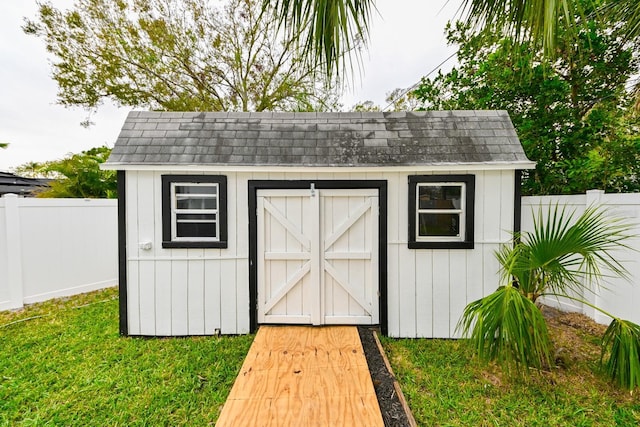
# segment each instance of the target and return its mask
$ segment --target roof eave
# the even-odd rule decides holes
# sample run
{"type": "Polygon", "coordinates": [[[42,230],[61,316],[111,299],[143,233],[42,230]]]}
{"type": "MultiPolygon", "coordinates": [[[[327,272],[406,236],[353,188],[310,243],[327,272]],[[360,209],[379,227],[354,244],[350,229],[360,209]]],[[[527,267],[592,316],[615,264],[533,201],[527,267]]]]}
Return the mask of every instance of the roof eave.
{"type": "Polygon", "coordinates": [[[164,171],[168,172],[185,170],[203,172],[213,171],[224,172],[248,172],[252,171],[269,172],[334,172],[338,169],[347,169],[351,172],[382,172],[439,171],[450,170],[454,171],[467,170],[520,170],[535,169],[536,163],[528,160],[508,162],[501,161],[489,162],[449,162],[426,164],[382,165],[352,165],[348,164],[332,165],[303,165],[267,164],[233,165],[225,164],[187,164],[133,163],[106,162],[99,166],[104,170],[117,170],[164,171]]]}

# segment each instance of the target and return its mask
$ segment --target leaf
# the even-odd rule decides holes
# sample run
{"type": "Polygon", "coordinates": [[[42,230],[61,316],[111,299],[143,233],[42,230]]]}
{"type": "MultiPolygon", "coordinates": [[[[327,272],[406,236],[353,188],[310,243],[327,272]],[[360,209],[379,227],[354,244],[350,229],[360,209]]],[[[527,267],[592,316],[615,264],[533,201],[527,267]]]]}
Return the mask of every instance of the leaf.
{"type": "Polygon", "coordinates": [[[636,387],[640,387],[640,325],[621,319],[614,319],[605,332],[602,339],[602,351],[600,362],[608,376],[616,383],[621,386],[632,390],[636,387]],[[604,358],[608,354],[607,360],[603,363],[604,358]]]}
{"type": "Polygon", "coordinates": [[[539,368],[551,366],[551,345],[545,321],[540,311],[533,302],[528,299],[512,286],[504,286],[488,296],[471,303],[466,307],[457,327],[463,335],[468,337],[481,360],[486,362],[495,361],[507,371],[514,371],[520,374],[525,373],[531,367],[539,368]]]}

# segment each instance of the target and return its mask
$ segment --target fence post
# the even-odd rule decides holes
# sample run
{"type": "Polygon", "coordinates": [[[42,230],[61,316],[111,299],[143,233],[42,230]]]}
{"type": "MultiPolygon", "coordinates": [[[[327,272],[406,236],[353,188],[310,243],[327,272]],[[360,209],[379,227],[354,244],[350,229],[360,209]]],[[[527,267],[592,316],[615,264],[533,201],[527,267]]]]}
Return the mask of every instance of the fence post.
{"type": "Polygon", "coordinates": [[[23,308],[24,302],[21,239],[20,227],[19,200],[18,196],[14,194],[7,194],[3,196],[5,202],[7,257],[7,273],[10,304],[8,308],[10,309],[23,308]]]}
{"type": "MultiPolygon", "coordinates": [[[[594,207],[601,205],[602,201],[602,197],[605,193],[603,190],[593,189],[586,191],[586,204],[585,208],[594,207]]],[[[598,290],[594,288],[593,292],[588,290],[584,292],[583,297],[586,301],[593,305],[598,306],[599,303],[598,298],[598,290]]],[[[583,313],[592,319],[596,319],[596,316],[600,314],[596,310],[589,306],[583,304],[583,313]]]]}

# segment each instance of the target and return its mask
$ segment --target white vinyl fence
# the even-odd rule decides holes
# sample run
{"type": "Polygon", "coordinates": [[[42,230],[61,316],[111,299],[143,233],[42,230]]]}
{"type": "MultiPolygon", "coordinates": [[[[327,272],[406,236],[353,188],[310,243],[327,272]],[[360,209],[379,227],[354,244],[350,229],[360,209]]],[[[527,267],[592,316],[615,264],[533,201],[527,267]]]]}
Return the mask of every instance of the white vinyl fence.
{"type": "MultiPolygon", "coordinates": [[[[28,303],[95,290],[117,284],[117,200],[45,199],[20,198],[11,194],[0,198],[0,310],[18,308],[28,303]]],[[[580,214],[590,205],[603,205],[608,213],[635,224],[634,237],[626,243],[637,250],[620,250],[616,257],[629,269],[631,281],[608,278],[605,284],[596,294],[588,293],[581,297],[615,315],[640,324],[640,251],[640,200],[640,194],[605,194],[597,189],[583,195],[563,196],[540,196],[524,197],[522,203],[522,230],[531,231],[534,217],[540,207],[546,212],[547,207],[556,203],[580,214]]],[[[611,320],[588,306],[568,300],[546,299],[546,303],[567,310],[581,312],[601,323],[607,323],[611,320]]]]}
{"type": "MultiPolygon", "coordinates": [[[[577,216],[585,211],[588,206],[602,206],[607,214],[617,218],[622,218],[626,223],[635,224],[631,233],[635,236],[625,243],[636,250],[626,249],[616,251],[616,257],[628,270],[631,277],[629,281],[619,278],[605,278],[603,286],[597,289],[595,293],[589,292],[578,296],[618,317],[640,323],[640,251],[640,197],[640,193],[618,194],[606,194],[600,190],[592,190],[583,195],[559,196],[539,196],[523,197],[522,206],[522,231],[531,231],[533,227],[533,215],[537,215],[540,206],[545,214],[549,205],[566,206],[568,211],[575,210],[577,216]]],[[[558,307],[566,311],[576,311],[587,315],[599,323],[608,324],[611,319],[607,316],[586,305],[567,299],[546,298],[544,303],[558,307]]]]}
{"type": "Polygon", "coordinates": [[[100,289],[117,284],[118,263],[117,258],[117,200],[73,199],[45,199],[23,198],[10,194],[0,198],[0,310],[19,308],[25,304],[100,289]]]}

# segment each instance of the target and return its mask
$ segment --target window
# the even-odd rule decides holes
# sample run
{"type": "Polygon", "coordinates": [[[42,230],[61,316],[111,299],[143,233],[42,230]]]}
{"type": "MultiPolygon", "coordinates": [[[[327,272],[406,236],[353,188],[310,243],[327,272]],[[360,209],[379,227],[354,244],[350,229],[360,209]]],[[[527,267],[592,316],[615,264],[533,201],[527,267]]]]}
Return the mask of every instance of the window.
{"type": "Polygon", "coordinates": [[[473,234],[475,177],[471,175],[430,175],[426,176],[409,176],[409,241],[408,246],[413,249],[428,248],[435,249],[473,248],[474,243],[473,234]]]}
{"type": "Polygon", "coordinates": [[[227,248],[226,211],[226,176],[177,175],[162,175],[163,248],[227,248]]]}

